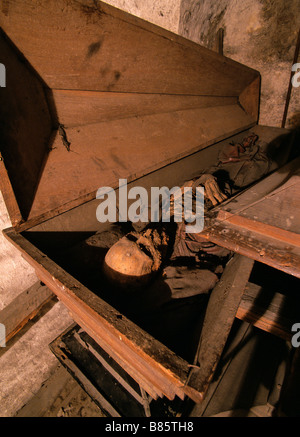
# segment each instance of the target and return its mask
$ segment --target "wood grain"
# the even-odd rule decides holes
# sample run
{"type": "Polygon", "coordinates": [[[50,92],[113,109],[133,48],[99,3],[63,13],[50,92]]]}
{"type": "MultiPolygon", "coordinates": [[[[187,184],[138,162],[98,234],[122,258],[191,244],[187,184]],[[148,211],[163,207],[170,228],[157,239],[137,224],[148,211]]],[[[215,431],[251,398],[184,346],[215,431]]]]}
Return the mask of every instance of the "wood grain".
{"type": "Polygon", "coordinates": [[[20,209],[10,180],[1,153],[0,154],[0,189],[2,193],[3,197],[12,225],[13,226],[18,226],[23,222],[23,218],[20,209]]]}
{"type": "Polygon", "coordinates": [[[297,246],[291,245],[287,245],[277,240],[271,239],[260,234],[256,234],[252,232],[244,230],[241,233],[241,228],[234,227],[234,225],[219,223],[221,224],[211,226],[201,234],[202,237],[220,246],[267,265],[299,278],[300,278],[300,250],[297,246]]]}
{"type": "Polygon", "coordinates": [[[258,286],[256,284],[248,283],[240,303],[236,316],[239,319],[250,323],[258,328],[277,336],[287,341],[291,340],[292,334],[291,329],[293,324],[297,322],[297,308],[299,305],[299,300],[274,291],[271,293],[267,293],[258,286]],[[262,302],[261,294],[266,302],[262,302]]]}
{"type": "MultiPolygon", "coordinates": [[[[232,214],[225,211],[220,211],[217,216],[217,220],[222,221],[223,224],[228,223],[239,227],[245,230],[254,232],[257,234],[261,234],[267,237],[295,246],[300,247],[300,234],[297,234],[278,227],[269,225],[265,223],[245,217],[237,215],[232,214]]],[[[269,211],[269,214],[272,214],[272,211],[269,211]]]]}
{"type": "Polygon", "coordinates": [[[58,121],[67,128],[96,123],[139,116],[163,113],[187,109],[196,108],[220,106],[233,105],[237,103],[237,97],[231,97],[183,96],[172,95],[154,94],[123,93],[70,90],[49,90],[48,97],[56,111],[58,121]]]}
{"type": "Polygon", "coordinates": [[[119,186],[119,179],[124,178],[129,182],[148,174],[175,161],[185,157],[240,131],[242,126],[246,129],[252,125],[252,119],[237,105],[185,110],[112,121],[65,129],[70,146],[70,151],[64,146],[61,136],[57,134],[40,180],[30,214],[29,220],[52,212],[52,216],[65,211],[95,198],[97,190],[104,185],[114,188],[119,186]]]}
{"type": "Polygon", "coordinates": [[[243,294],[253,267],[254,263],[251,259],[235,254],[233,258],[229,261],[225,269],[219,282],[212,291],[207,307],[199,344],[199,351],[197,357],[197,363],[200,368],[194,368],[189,377],[189,385],[201,393],[204,398],[212,379],[226,342],[233,323],[243,294]]]}
{"type": "Polygon", "coordinates": [[[29,320],[33,318],[48,301],[54,296],[51,290],[47,287],[38,282],[19,295],[0,312],[0,323],[4,324],[6,331],[6,342],[7,342],[22,329],[29,320]]]}

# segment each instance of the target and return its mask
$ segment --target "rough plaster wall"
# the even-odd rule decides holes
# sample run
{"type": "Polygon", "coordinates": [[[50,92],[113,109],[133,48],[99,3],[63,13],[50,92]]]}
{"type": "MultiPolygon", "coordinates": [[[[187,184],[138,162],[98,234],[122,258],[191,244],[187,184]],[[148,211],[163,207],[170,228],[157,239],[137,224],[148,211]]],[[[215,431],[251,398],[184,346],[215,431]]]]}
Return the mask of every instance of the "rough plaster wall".
{"type": "Polygon", "coordinates": [[[173,32],[178,33],[178,29],[180,13],[180,0],[107,0],[104,2],[109,4],[155,24],[173,32]]]}
{"type": "MultiPolygon", "coordinates": [[[[224,55],[260,71],[262,77],[260,123],[266,125],[280,127],[283,115],[285,102],[300,22],[300,0],[200,0],[182,0],[181,7],[179,29],[180,34],[211,49],[215,47],[216,35],[219,28],[223,28],[225,32],[224,37],[224,55]]],[[[293,88],[286,127],[292,127],[300,124],[300,88],[293,88]]]]}

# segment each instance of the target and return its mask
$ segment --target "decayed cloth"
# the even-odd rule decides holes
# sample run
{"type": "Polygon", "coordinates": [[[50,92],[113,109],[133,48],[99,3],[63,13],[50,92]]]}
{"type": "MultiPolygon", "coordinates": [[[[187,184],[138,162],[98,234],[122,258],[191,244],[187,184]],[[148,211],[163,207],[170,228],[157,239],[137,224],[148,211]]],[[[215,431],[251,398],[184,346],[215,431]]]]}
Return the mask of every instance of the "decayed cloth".
{"type": "MultiPolygon", "coordinates": [[[[204,212],[219,204],[228,198],[233,194],[255,182],[261,178],[269,171],[272,161],[257,143],[258,136],[252,132],[239,143],[229,143],[220,151],[217,164],[209,169],[206,173],[192,180],[185,183],[181,189],[183,193],[184,187],[191,187],[194,189],[198,186],[203,186],[205,190],[204,207],[204,212]]],[[[179,257],[194,257],[201,252],[222,257],[228,256],[230,252],[202,238],[201,233],[189,234],[185,232],[186,225],[184,221],[178,224],[173,253],[170,259],[175,259],[179,257]]]]}

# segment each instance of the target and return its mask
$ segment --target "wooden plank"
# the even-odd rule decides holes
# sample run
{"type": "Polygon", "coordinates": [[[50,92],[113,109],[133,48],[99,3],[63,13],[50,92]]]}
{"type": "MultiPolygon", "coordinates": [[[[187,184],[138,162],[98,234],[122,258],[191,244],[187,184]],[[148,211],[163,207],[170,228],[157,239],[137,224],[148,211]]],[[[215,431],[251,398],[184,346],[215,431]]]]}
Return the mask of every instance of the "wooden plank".
{"type": "Polygon", "coordinates": [[[174,111],[195,108],[221,106],[232,105],[237,103],[237,97],[226,97],[194,96],[153,94],[121,93],[69,90],[55,90],[48,90],[48,97],[56,111],[57,117],[60,123],[69,128],[83,125],[133,117],[174,111]]]}
{"type": "Polygon", "coordinates": [[[49,288],[39,282],[37,282],[28,289],[21,293],[9,304],[0,312],[0,322],[5,326],[6,332],[6,343],[18,332],[25,326],[27,322],[37,315],[40,310],[54,295],[49,288]]]}
{"type": "MultiPolygon", "coordinates": [[[[227,211],[233,214],[242,214],[244,211],[248,211],[260,204],[270,197],[279,190],[280,191],[294,184],[293,177],[298,174],[300,163],[300,156],[287,163],[286,158],[281,165],[279,171],[277,165],[271,174],[265,177],[260,181],[250,187],[246,190],[238,194],[234,197],[225,202],[219,207],[214,210],[217,213],[221,210],[227,211]]],[[[280,135],[281,129],[279,129],[279,140],[282,136],[282,142],[280,147],[290,149],[290,143],[289,138],[293,139],[290,134],[280,135]]],[[[261,211],[261,206],[256,209],[261,211]]],[[[271,142],[275,142],[274,138],[271,142]]],[[[279,147],[280,142],[277,146],[279,147]]]]}
{"type": "Polygon", "coordinates": [[[46,5],[37,0],[10,0],[9,7],[0,9],[0,25],[50,88],[144,93],[156,93],[198,95],[238,96],[249,84],[259,76],[258,72],[176,35],[128,14],[100,1],[80,0],[49,0],[46,5]]]}
{"type": "MultiPolygon", "coordinates": [[[[231,224],[244,229],[248,231],[253,231],[257,234],[261,234],[267,237],[295,246],[300,247],[300,235],[293,232],[287,231],[278,227],[272,226],[262,222],[226,212],[221,210],[217,216],[217,220],[222,222],[231,224]]],[[[269,210],[270,216],[273,212],[269,210]]]]}
{"type": "Polygon", "coordinates": [[[176,355],[166,347],[137,326],[125,317],[121,317],[117,311],[89,290],[63,270],[44,254],[36,248],[21,235],[11,228],[4,231],[4,235],[21,251],[24,257],[36,270],[39,277],[51,289],[70,311],[75,322],[79,324],[91,337],[145,389],[154,399],[164,395],[169,399],[173,399],[176,395],[183,399],[184,395],[184,387],[189,369],[188,363],[176,355]]]}
{"type": "Polygon", "coordinates": [[[97,190],[102,186],[108,186],[115,188],[119,186],[119,179],[126,178],[128,183],[188,155],[226,138],[252,126],[252,119],[237,105],[192,109],[112,121],[65,129],[70,146],[70,152],[64,145],[58,132],[45,166],[30,213],[29,220],[44,215],[56,215],[95,198],[97,190]]]}
{"type": "MultiPolygon", "coordinates": [[[[292,175],[287,182],[282,185],[275,190],[271,192],[259,202],[253,205],[251,205],[242,212],[242,214],[246,219],[255,220],[265,223],[267,227],[271,226],[275,223],[278,228],[283,230],[282,235],[297,234],[299,235],[300,229],[300,169],[297,174],[292,175]]],[[[294,245],[299,244],[299,239],[295,236],[294,245]]]]}
{"type": "Polygon", "coordinates": [[[221,223],[210,225],[200,236],[218,245],[247,257],[275,268],[298,278],[300,278],[300,249],[292,244],[288,245],[277,240],[266,237],[261,234],[257,234],[243,229],[242,232],[240,227],[220,222],[221,223]]]}
{"type": "Polygon", "coordinates": [[[214,402],[216,395],[218,396],[218,389],[220,385],[224,379],[228,375],[228,371],[232,365],[236,356],[236,352],[245,341],[245,338],[247,338],[250,325],[246,323],[240,326],[233,338],[230,338],[230,342],[226,345],[226,349],[223,353],[217,367],[216,377],[212,381],[209,386],[202,402],[201,403],[197,403],[193,406],[191,411],[188,417],[200,417],[205,416],[206,411],[214,402]]]}
{"type": "Polygon", "coordinates": [[[280,270],[296,277],[300,278],[300,250],[299,246],[300,212],[297,200],[299,193],[299,168],[300,158],[298,157],[248,189],[216,208],[208,218],[205,229],[201,235],[209,241],[280,270]]]}
{"type": "Polygon", "coordinates": [[[204,399],[209,386],[222,353],[238,309],[243,294],[253,267],[254,262],[250,259],[236,254],[229,261],[219,282],[212,291],[207,308],[199,344],[199,350],[196,363],[199,367],[193,368],[188,379],[188,386],[192,387],[200,393],[204,399]]]}
{"type": "Polygon", "coordinates": [[[297,309],[299,306],[300,298],[296,299],[292,296],[290,297],[278,292],[264,290],[259,286],[249,282],[247,285],[239,306],[236,317],[241,320],[243,320],[263,330],[279,337],[287,341],[290,341],[292,336],[291,328],[297,321],[297,309]]]}
{"type": "MultiPolygon", "coordinates": [[[[197,152],[146,175],[128,184],[128,190],[135,186],[143,187],[147,190],[150,200],[151,187],[156,187],[169,186],[167,187],[181,186],[187,179],[191,179],[206,171],[218,161],[218,154],[229,141],[240,142],[244,137],[248,135],[249,131],[244,131],[230,138],[207,147],[197,152]]],[[[21,229],[27,229],[31,232],[55,232],[60,231],[69,232],[95,232],[99,230],[100,224],[97,220],[95,213],[96,208],[99,204],[99,200],[94,199],[77,207],[36,226],[34,222],[24,224],[21,229]]],[[[282,133],[282,129],[259,126],[254,126],[251,130],[257,133],[263,143],[271,141],[282,133]]],[[[234,198],[237,202],[239,197],[234,198]]]]}

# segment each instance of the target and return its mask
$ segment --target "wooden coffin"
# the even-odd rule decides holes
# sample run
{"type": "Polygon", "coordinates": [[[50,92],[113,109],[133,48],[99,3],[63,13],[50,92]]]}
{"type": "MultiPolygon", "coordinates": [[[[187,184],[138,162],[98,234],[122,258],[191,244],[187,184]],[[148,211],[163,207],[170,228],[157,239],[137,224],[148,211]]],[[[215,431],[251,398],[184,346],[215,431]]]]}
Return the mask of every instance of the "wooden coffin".
{"type": "MultiPolygon", "coordinates": [[[[109,290],[104,289],[100,279],[96,286],[78,274],[81,266],[72,266],[72,250],[104,227],[96,220],[96,191],[103,186],[118,188],[119,179],[126,178],[130,186],[175,186],[206,169],[216,161],[218,153],[226,142],[242,138],[251,130],[256,130],[262,140],[268,143],[284,134],[283,130],[257,126],[261,77],[258,72],[176,35],[103,3],[90,0],[11,0],[0,3],[0,62],[6,67],[6,87],[0,88],[0,116],[1,150],[0,166],[1,188],[13,226],[4,231],[5,236],[21,251],[24,257],[36,270],[38,276],[68,308],[74,319],[152,397],[183,398],[187,395],[197,402],[202,400],[216,362],[216,356],[206,350],[214,346],[204,339],[200,348],[201,364],[195,385],[190,375],[195,361],[184,358],[139,325],[129,312],[125,314],[111,301],[109,290]]],[[[222,335],[214,335],[221,351],[224,345],[254,261],[240,254],[233,258],[218,289],[229,287],[234,290],[229,299],[225,295],[219,321],[222,335]],[[242,269],[243,275],[235,275],[242,269]]],[[[203,335],[211,335],[211,329],[207,328],[203,335]]]]}

